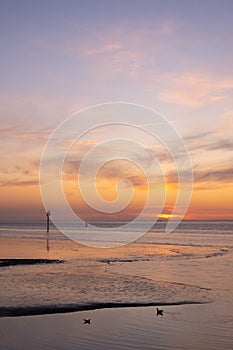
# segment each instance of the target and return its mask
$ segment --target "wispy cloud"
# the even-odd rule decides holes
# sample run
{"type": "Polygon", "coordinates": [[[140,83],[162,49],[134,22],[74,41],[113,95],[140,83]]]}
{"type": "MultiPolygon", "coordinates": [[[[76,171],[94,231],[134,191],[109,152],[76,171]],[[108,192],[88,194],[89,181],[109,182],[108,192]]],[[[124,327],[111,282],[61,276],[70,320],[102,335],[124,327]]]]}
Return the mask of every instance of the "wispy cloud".
{"type": "Polygon", "coordinates": [[[216,72],[206,71],[202,67],[198,70],[190,71],[181,71],[180,73],[176,73],[146,72],[141,80],[142,82],[151,92],[154,91],[160,99],[168,102],[195,107],[222,102],[230,99],[230,95],[229,91],[233,88],[233,81],[232,76],[219,76],[216,72]]]}
{"type": "Polygon", "coordinates": [[[19,179],[15,178],[17,179],[12,179],[8,181],[1,183],[0,182],[0,187],[23,187],[34,186],[38,186],[39,184],[38,179],[32,180],[23,180],[19,179]]]}
{"type": "Polygon", "coordinates": [[[214,183],[216,182],[224,184],[228,183],[232,183],[233,179],[233,167],[228,167],[230,168],[217,169],[199,170],[195,170],[194,175],[194,179],[195,183],[201,183],[206,182],[204,183],[208,184],[212,182],[214,183]]]}
{"type": "Polygon", "coordinates": [[[153,67],[157,60],[161,47],[165,47],[169,48],[169,43],[171,44],[174,31],[176,31],[177,24],[173,20],[164,19],[159,22],[155,23],[139,24],[133,24],[121,23],[121,25],[100,25],[94,28],[85,26],[74,26],[77,34],[71,38],[69,37],[59,37],[52,41],[44,38],[31,38],[31,43],[44,49],[54,50],[70,56],[89,65],[89,70],[94,74],[101,74],[113,76],[123,74],[132,78],[137,76],[142,68],[149,67],[153,67]]]}
{"type": "Polygon", "coordinates": [[[13,93],[0,97],[0,111],[1,131],[9,132],[13,129],[20,128],[21,133],[25,128],[26,132],[29,128],[31,132],[36,129],[54,129],[59,123],[64,121],[64,118],[69,117],[69,116],[85,107],[85,104],[79,101],[79,104],[73,99],[66,96],[62,97],[44,96],[40,94],[36,94],[36,90],[34,94],[15,94],[13,93]]]}
{"type": "Polygon", "coordinates": [[[51,134],[53,130],[49,128],[39,128],[33,129],[31,125],[31,129],[27,126],[23,126],[22,124],[18,123],[19,124],[4,125],[0,127],[0,137],[9,138],[20,139],[18,140],[33,141],[48,140],[48,138],[51,134]]]}
{"type": "MultiPolygon", "coordinates": [[[[199,134],[191,135],[185,138],[186,144],[187,142],[188,147],[191,152],[196,151],[220,151],[225,152],[229,151],[229,152],[233,151],[233,143],[232,138],[228,138],[220,134],[216,134],[208,132],[204,132],[199,134]]],[[[222,158],[223,160],[226,155],[228,154],[226,152],[222,158]]]]}
{"type": "MultiPolygon", "coordinates": [[[[197,38],[193,38],[187,39],[183,32],[183,24],[168,19],[164,19],[157,23],[148,23],[129,25],[123,22],[120,26],[113,25],[93,27],[77,26],[77,35],[72,37],[61,36],[52,41],[44,38],[32,38],[31,40],[34,45],[47,49],[57,51],[70,56],[82,63],[94,75],[109,80],[110,78],[123,77],[131,80],[153,94],[159,99],[171,103],[186,105],[194,107],[221,102],[230,98],[229,92],[233,87],[233,79],[232,74],[220,72],[215,70],[207,69],[205,64],[199,66],[183,64],[184,68],[181,67],[186,58],[181,55],[181,51],[177,49],[176,45],[190,46],[190,40],[196,41],[197,38]],[[171,61],[166,70],[162,60],[168,57],[174,57],[174,69],[172,68],[171,61]]],[[[202,40],[198,38],[199,45],[202,40]]]]}

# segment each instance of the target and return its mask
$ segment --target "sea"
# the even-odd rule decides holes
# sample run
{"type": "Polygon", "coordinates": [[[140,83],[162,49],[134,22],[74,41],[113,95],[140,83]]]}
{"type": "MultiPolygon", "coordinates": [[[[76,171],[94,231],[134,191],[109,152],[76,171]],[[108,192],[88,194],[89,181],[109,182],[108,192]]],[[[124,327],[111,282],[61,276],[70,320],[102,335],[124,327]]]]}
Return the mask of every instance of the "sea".
{"type": "MultiPolygon", "coordinates": [[[[106,244],[104,232],[106,225],[111,236],[111,223],[98,223],[99,237],[95,234],[92,241],[92,226],[85,227],[81,225],[78,229],[81,233],[82,240],[78,242],[71,240],[51,224],[50,233],[46,233],[46,224],[42,222],[0,224],[0,350],[57,349],[61,350],[78,349],[86,350],[125,349],[182,349],[199,350],[210,349],[233,350],[233,221],[182,221],[173,233],[166,233],[166,222],[158,222],[144,235],[133,242],[125,244],[124,240],[116,239],[117,245],[112,247],[106,244]],[[163,310],[163,315],[156,315],[156,307],[163,310]],[[84,324],[83,319],[90,319],[90,324],[84,324]]],[[[125,233],[132,238],[138,228],[134,231],[125,233]]],[[[72,232],[78,228],[71,227],[72,232]]],[[[118,237],[115,231],[113,237],[118,237]]]]}

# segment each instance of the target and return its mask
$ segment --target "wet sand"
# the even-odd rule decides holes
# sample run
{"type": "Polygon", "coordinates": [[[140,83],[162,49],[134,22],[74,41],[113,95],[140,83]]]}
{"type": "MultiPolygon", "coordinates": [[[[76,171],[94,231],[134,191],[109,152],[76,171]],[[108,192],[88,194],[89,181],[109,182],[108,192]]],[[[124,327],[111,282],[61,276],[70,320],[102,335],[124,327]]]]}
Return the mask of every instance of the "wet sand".
{"type": "Polygon", "coordinates": [[[125,261],[134,259],[143,260],[148,260],[156,256],[174,256],[185,255],[191,257],[195,255],[203,256],[215,254],[222,254],[224,253],[221,248],[215,247],[191,246],[187,246],[175,244],[160,244],[142,243],[136,242],[119,247],[113,248],[94,248],[79,244],[68,239],[60,240],[50,239],[48,243],[46,239],[28,238],[0,238],[0,260],[4,258],[7,259],[63,259],[99,259],[103,261],[123,259],[125,261]]]}
{"type": "Polygon", "coordinates": [[[205,247],[144,244],[135,243],[118,248],[100,249],[87,247],[68,240],[52,240],[48,251],[46,240],[33,238],[0,238],[1,249],[0,270],[1,277],[0,302],[0,316],[33,315],[96,309],[133,306],[172,305],[203,303],[211,301],[211,294],[209,289],[188,283],[166,282],[143,276],[139,276],[134,268],[135,263],[148,263],[149,270],[153,271],[160,264],[162,259],[186,257],[186,259],[196,256],[200,257],[213,256],[224,253],[219,248],[205,247]],[[128,265],[132,266],[132,271],[127,271],[128,265]],[[17,293],[14,287],[17,286],[17,293]],[[7,287],[7,294],[4,292],[7,287]]]}
{"type": "Polygon", "coordinates": [[[230,273],[232,266],[232,249],[223,247],[195,246],[136,243],[119,248],[105,249],[89,248],[68,240],[47,240],[32,238],[0,238],[0,262],[7,264],[0,267],[1,284],[0,295],[0,333],[1,349],[22,350],[38,350],[52,348],[61,350],[74,349],[90,350],[125,349],[179,349],[196,350],[213,349],[230,350],[233,341],[232,334],[233,319],[231,310],[232,302],[232,278],[230,273]],[[156,317],[155,312],[156,305],[164,309],[164,316],[156,317]],[[83,325],[83,318],[91,318],[91,325],[83,325]]]}

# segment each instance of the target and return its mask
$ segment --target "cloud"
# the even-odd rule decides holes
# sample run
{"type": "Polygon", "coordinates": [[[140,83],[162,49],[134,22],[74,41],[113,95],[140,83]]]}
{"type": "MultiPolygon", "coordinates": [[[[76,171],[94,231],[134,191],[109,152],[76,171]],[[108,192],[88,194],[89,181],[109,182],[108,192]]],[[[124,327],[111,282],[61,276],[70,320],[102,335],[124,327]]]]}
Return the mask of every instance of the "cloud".
{"type": "Polygon", "coordinates": [[[109,164],[101,169],[97,179],[98,180],[99,178],[105,181],[112,181],[117,182],[121,180],[128,180],[124,182],[125,186],[128,187],[130,181],[133,187],[142,187],[144,188],[146,186],[147,182],[145,175],[135,166],[128,162],[124,160],[121,161],[118,161],[112,164],[109,164]]]}
{"type": "MultiPolygon", "coordinates": [[[[193,169],[193,175],[194,189],[199,190],[206,190],[211,188],[214,189],[221,188],[227,186],[232,183],[233,177],[233,167],[226,166],[222,167],[219,166],[215,168],[204,166],[201,167],[196,165],[193,169]]],[[[179,185],[178,180],[177,171],[171,170],[173,171],[168,171],[166,175],[167,183],[176,187],[179,185]]],[[[184,180],[185,178],[185,172],[183,172],[184,180]]]]}
{"type": "Polygon", "coordinates": [[[123,78],[131,81],[138,86],[142,87],[158,99],[167,102],[195,107],[222,102],[229,98],[229,92],[233,87],[232,73],[225,73],[208,68],[205,55],[201,53],[205,46],[207,38],[196,38],[194,32],[192,37],[187,37],[184,33],[184,24],[170,19],[163,19],[155,24],[151,22],[134,24],[123,22],[119,24],[87,26],[75,25],[72,35],[65,34],[52,39],[42,38],[30,38],[31,43],[38,47],[67,55],[79,62],[86,71],[99,81],[112,79],[123,78]],[[198,64],[191,55],[197,45],[203,62],[198,64]],[[191,52],[185,52],[184,47],[189,47],[191,52]]]}
{"type": "Polygon", "coordinates": [[[44,141],[48,139],[48,138],[51,134],[53,130],[50,128],[39,128],[35,129],[31,127],[26,126],[19,123],[18,124],[4,125],[0,127],[0,137],[7,138],[11,138],[28,141],[44,141]]]}
{"type": "Polygon", "coordinates": [[[38,179],[30,180],[10,179],[12,180],[10,180],[6,182],[0,183],[0,187],[13,187],[17,186],[17,187],[34,186],[38,186],[39,184],[38,179]]]}
{"type": "MultiPolygon", "coordinates": [[[[196,152],[201,150],[204,151],[233,151],[233,141],[229,139],[215,140],[210,141],[202,140],[200,138],[200,140],[196,142],[193,144],[189,145],[189,149],[192,151],[196,151],[196,152]]],[[[224,156],[226,156],[226,153],[224,153],[224,156]]]]}
{"type": "Polygon", "coordinates": [[[138,23],[136,24],[123,22],[119,25],[113,24],[94,26],[96,27],[79,25],[74,29],[76,34],[71,36],[65,35],[53,39],[41,38],[30,38],[30,42],[35,46],[46,49],[65,54],[88,66],[89,70],[92,74],[103,75],[104,71],[106,76],[111,76],[118,75],[122,73],[131,77],[136,77],[139,70],[147,66],[153,66],[157,58],[161,46],[169,48],[172,43],[173,33],[177,30],[177,25],[174,21],[166,19],[155,23],[138,23]]]}
{"type": "Polygon", "coordinates": [[[213,142],[212,144],[207,145],[206,149],[211,150],[220,150],[229,151],[233,151],[233,139],[222,139],[217,142],[213,142]]]}
{"type": "Polygon", "coordinates": [[[194,179],[195,183],[204,183],[202,182],[209,183],[211,182],[216,183],[214,182],[223,183],[232,183],[233,177],[233,167],[228,167],[230,168],[217,169],[197,170],[195,170],[194,175],[194,179]]]}
{"type": "Polygon", "coordinates": [[[27,160],[27,162],[23,162],[19,165],[6,164],[4,167],[2,164],[0,171],[0,187],[13,186],[23,186],[21,187],[32,185],[38,185],[39,183],[39,166],[38,162],[30,161],[32,160],[27,160]]]}
{"type": "MultiPolygon", "coordinates": [[[[146,182],[146,179],[142,172],[134,165],[130,162],[125,160],[117,160],[105,163],[102,168],[98,170],[97,177],[97,182],[108,184],[113,182],[117,182],[123,179],[129,181],[132,185],[136,187],[145,186],[146,182]]],[[[66,180],[77,181],[77,174],[82,161],[82,159],[71,160],[70,158],[64,165],[64,174],[63,178],[66,182],[66,180]]],[[[93,169],[98,168],[99,160],[98,157],[93,157],[93,161],[91,161],[90,165],[86,169],[86,180],[88,183],[89,179],[94,177],[93,169]]],[[[125,186],[128,187],[128,182],[125,182],[125,186]]],[[[104,153],[103,155],[102,155],[104,160],[104,153]]]]}
{"type": "Polygon", "coordinates": [[[232,105],[230,109],[229,106],[225,106],[227,107],[227,111],[224,112],[221,116],[221,118],[219,118],[219,122],[217,123],[216,128],[217,129],[219,133],[228,134],[229,132],[231,136],[232,135],[233,125],[233,110],[232,105]]]}
{"type": "Polygon", "coordinates": [[[14,93],[0,97],[0,114],[1,128],[2,132],[11,132],[10,128],[17,130],[18,127],[22,133],[23,129],[32,131],[37,129],[40,130],[53,130],[59,123],[64,121],[64,117],[67,117],[80,110],[85,107],[85,104],[80,102],[78,104],[72,98],[59,96],[59,97],[28,94],[13,94],[14,93]]]}
{"type": "Polygon", "coordinates": [[[205,138],[205,137],[210,135],[211,133],[212,135],[212,131],[208,130],[208,131],[201,132],[196,134],[191,134],[184,137],[185,142],[189,142],[190,143],[194,141],[199,141],[201,139],[205,138]]]}
{"type": "MultiPolygon", "coordinates": [[[[213,151],[222,151],[222,159],[226,158],[229,152],[233,151],[233,141],[231,135],[228,137],[227,133],[219,130],[218,126],[214,126],[216,127],[213,127],[207,131],[203,131],[199,133],[191,134],[184,137],[184,140],[188,147],[188,148],[191,152],[206,151],[210,152],[213,151]]],[[[228,131],[230,132],[229,128],[228,131]]]]}
{"type": "Polygon", "coordinates": [[[178,72],[172,72],[168,73],[164,72],[144,72],[144,77],[141,79],[145,86],[150,91],[156,93],[159,99],[177,104],[186,105],[194,107],[217,103],[228,100],[230,101],[229,91],[233,88],[233,77],[228,75],[226,76],[223,75],[219,76],[218,72],[212,72],[200,67],[198,71],[194,69],[178,72]]]}

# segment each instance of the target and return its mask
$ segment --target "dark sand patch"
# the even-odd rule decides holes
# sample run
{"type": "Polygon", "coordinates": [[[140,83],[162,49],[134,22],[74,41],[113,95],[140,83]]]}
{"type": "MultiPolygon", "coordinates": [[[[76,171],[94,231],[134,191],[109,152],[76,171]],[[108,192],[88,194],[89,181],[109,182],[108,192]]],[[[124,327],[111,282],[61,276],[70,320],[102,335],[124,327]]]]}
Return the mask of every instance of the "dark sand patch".
{"type": "Polygon", "coordinates": [[[62,260],[56,259],[0,259],[0,267],[16,266],[21,265],[28,265],[45,264],[62,263],[66,261],[62,260]]]}
{"type": "Polygon", "coordinates": [[[202,302],[185,300],[186,301],[172,302],[150,302],[146,303],[140,302],[134,302],[130,303],[130,302],[125,303],[123,302],[103,302],[88,304],[84,304],[80,305],[78,304],[56,305],[44,305],[17,307],[0,307],[0,317],[13,317],[22,316],[43,315],[48,314],[67,313],[83,311],[88,311],[100,309],[124,308],[131,307],[138,307],[161,306],[173,306],[193,304],[206,304],[206,302],[202,302]]]}

